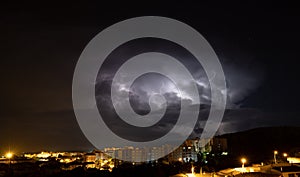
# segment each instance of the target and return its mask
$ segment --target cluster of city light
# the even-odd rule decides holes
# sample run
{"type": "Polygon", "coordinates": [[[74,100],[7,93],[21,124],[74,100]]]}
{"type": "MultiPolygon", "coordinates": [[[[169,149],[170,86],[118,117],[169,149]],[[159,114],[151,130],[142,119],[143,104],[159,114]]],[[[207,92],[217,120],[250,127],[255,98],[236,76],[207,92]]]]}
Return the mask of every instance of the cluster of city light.
{"type": "MultiPolygon", "coordinates": [[[[5,155],[6,158],[10,160],[14,155],[12,152],[7,152],[5,155]]],[[[276,150],[273,151],[274,157],[274,163],[277,163],[277,155],[280,153],[276,150]]],[[[243,157],[242,159],[241,157],[242,169],[245,169],[245,164],[247,161],[247,159],[243,157]]],[[[102,166],[109,163],[108,162],[107,160],[106,160],[102,162],[101,165],[102,166]]],[[[194,174],[194,167],[192,167],[191,171],[192,173],[188,175],[193,176],[194,174]]],[[[282,156],[286,158],[288,157],[288,154],[287,153],[283,153],[282,156]]],[[[43,152],[40,154],[49,156],[49,154],[43,152]]],[[[182,161],[182,158],[177,159],[180,161],[182,161]]],[[[111,163],[109,166],[111,167],[111,163]]],[[[68,158],[67,161],[69,160],[68,158]]],[[[39,153],[38,155],[40,155],[39,153]]]]}

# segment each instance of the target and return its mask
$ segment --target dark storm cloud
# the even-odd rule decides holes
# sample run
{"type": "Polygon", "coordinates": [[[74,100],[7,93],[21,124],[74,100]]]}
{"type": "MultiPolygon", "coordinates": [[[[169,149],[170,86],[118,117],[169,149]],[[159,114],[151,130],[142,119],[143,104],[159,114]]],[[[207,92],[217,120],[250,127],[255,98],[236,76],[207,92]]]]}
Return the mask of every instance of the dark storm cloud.
{"type": "MultiPolygon", "coordinates": [[[[168,95],[169,103],[176,103],[180,100],[187,103],[188,107],[200,106],[197,104],[193,103],[195,98],[189,97],[189,94],[184,92],[183,97],[178,91],[175,85],[170,83],[166,80],[152,74],[152,75],[140,78],[133,83],[130,90],[126,90],[123,86],[124,83],[117,83],[115,88],[120,94],[120,98],[118,104],[124,105],[127,104],[126,99],[130,99],[130,104],[136,112],[143,115],[150,112],[149,101],[150,96],[154,93],[162,93],[158,92],[153,92],[153,87],[160,91],[164,88],[163,96],[168,95]]],[[[246,98],[259,87],[264,79],[263,70],[259,64],[250,60],[243,60],[237,64],[228,60],[224,61],[221,57],[221,61],[222,61],[227,83],[227,93],[224,91],[222,94],[228,94],[227,109],[239,109],[242,100],[246,98]]],[[[210,85],[203,69],[199,68],[192,68],[191,70],[196,71],[196,76],[200,79],[193,81],[197,84],[200,95],[201,103],[198,123],[195,127],[191,137],[199,137],[201,134],[206,122],[208,116],[210,105],[210,85]]],[[[98,103],[107,105],[110,100],[110,89],[111,87],[110,83],[113,79],[113,74],[106,70],[106,75],[97,77],[97,84],[102,85],[101,90],[101,96],[96,94],[96,96],[99,101],[98,103]],[[109,90],[104,95],[103,90],[109,90]]],[[[247,124],[240,127],[238,126],[226,127],[227,132],[237,131],[244,129],[247,124]]],[[[234,119],[239,119],[240,122],[247,121],[244,117],[240,116],[237,118],[233,117],[232,123],[234,124],[236,120],[234,119]]],[[[165,121],[164,126],[170,127],[175,125],[165,121]]],[[[160,109],[167,105],[163,104],[157,103],[157,107],[160,109]]],[[[181,111],[178,109],[174,109],[173,112],[178,114],[181,111]]],[[[232,117],[226,115],[228,123],[232,117]]],[[[175,119],[170,114],[168,120],[172,120],[175,119]]],[[[194,84],[190,82],[182,82],[181,84],[194,84]]],[[[159,132],[159,129],[153,129],[153,132],[159,132]]],[[[113,122],[114,126],[118,126],[117,122],[113,122]]],[[[121,111],[127,111],[127,110],[121,108],[121,111]]],[[[180,75],[175,75],[175,77],[180,77],[180,75]]],[[[111,105],[110,110],[114,109],[111,105]]],[[[194,67],[191,63],[189,66],[194,67]]],[[[120,131],[123,127],[119,127],[120,131]]],[[[123,133],[126,133],[126,128],[123,133]]],[[[254,121],[253,124],[257,124],[254,121]]]]}
{"type": "Polygon", "coordinates": [[[233,61],[227,61],[225,60],[222,65],[225,73],[227,86],[227,96],[228,100],[227,105],[228,108],[238,106],[245,99],[258,88],[260,87],[263,82],[265,78],[264,74],[264,70],[260,64],[252,60],[245,59],[245,58],[250,56],[239,56],[241,57],[240,62],[237,63],[233,61]]]}

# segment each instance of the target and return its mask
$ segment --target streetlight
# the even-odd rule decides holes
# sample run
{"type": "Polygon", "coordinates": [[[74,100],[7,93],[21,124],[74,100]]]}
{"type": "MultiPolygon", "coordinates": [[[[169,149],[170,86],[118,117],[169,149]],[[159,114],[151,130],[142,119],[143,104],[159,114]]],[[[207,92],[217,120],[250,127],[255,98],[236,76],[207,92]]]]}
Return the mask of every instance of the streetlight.
{"type": "Polygon", "coordinates": [[[274,152],[274,163],[276,164],[277,163],[276,158],[276,154],[277,156],[278,152],[276,149],[274,152]]]}
{"type": "Polygon", "coordinates": [[[5,157],[9,159],[12,158],[13,154],[11,152],[8,152],[8,154],[7,152],[5,156],[7,156],[5,157]]]}
{"type": "Polygon", "coordinates": [[[243,170],[244,168],[244,164],[245,164],[247,160],[244,158],[241,159],[242,165],[243,170]]]}
{"type": "Polygon", "coordinates": [[[9,159],[9,168],[11,164],[11,158],[13,157],[13,153],[9,152],[8,153],[7,152],[5,156],[7,156],[5,157],[9,159]]]}
{"type": "Polygon", "coordinates": [[[287,161],[288,154],[287,153],[283,153],[283,156],[286,163],[287,161]]]}

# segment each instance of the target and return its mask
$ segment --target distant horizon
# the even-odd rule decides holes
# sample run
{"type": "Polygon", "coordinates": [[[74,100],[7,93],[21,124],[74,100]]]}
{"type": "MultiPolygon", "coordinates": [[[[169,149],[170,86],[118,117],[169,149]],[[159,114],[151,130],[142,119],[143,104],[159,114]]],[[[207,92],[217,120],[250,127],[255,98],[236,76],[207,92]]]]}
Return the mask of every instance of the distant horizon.
{"type": "MultiPolygon", "coordinates": [[[[26,151],[15,151],[12,149],[11,148],[11,152],[13,152],[17,154],[29,153],[46,152],[91,152],[95,150],[100,150],[100,151],[104,149],[98,149],[94,147],[90,147],[92,148],[80,149],[66,149],[56,150],[52,149],[52,150],[44,148],[40,149],[41,150],[37,150],[31,151],[32,150],[26,151]]],[[[276,129],[285,128],[299,128],[300,130],[300,126],[268,126],[266,127],[259,127],[248,129],[243,130],[229,133],[221,134],[217,134],[213,137],[221,137],[225,135],[235,134],[248,132],[251,131],[262,129],[268,129],[272,128],[276,129]]],[[[133,146],[125,146],[123,147],[104,147],[107,148],[117,148],[132,147],[137,148],[133,146]]],[[[6,153],[10,151],[8,150],[6,151],[0,151],[0,154],[4,155],[6,153]]],[[[187,140],[191,140],[197,138],[201,138],[199,137],[188,138],[187,140]]],[[[170,144],[165,144],[168,145],[170,144]]]]}

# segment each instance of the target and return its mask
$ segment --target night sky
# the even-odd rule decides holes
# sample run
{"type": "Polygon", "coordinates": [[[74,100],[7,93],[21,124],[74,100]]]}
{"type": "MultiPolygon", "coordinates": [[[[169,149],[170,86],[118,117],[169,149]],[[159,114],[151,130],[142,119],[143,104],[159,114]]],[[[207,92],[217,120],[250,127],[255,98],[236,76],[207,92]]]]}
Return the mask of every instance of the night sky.
{"type": "MultiPolygon", "coordinates": [[[[196,3],[172,4],[141,4],[136,7],[130,4],[117,6],[95,3],[17,4],[9,3],[0,6],[0,23],[1,77],[0,146],[0,154],[10,149],[16,152],[48,150],[90,150],[94,148],[84,136],[77,123],[72,106],[72,83],[73,73],[78,59],[82,51],[91,39],[102,30],[115,23],[129,18],[148,15],[170,17],[181,21],[193,27],[204,36],[214,49],[222,64],[226,76],[228,101],[226,112],[222,124],[219,129],[218,134],[241,131],[257,127],[280,126],[300,126],[299,83],[299,73],[300,9],[294,4],[246,4],[239,6],[235,4],[219,4],[215,5],[196,3]]],[[[209,105],[209,92],[203,89],[203,104],[209,105]]],[[[204,80],[198,83],[205,88],[208,82],[204,80]]],[[[137,93],[148,92],[136,86],[137,93]]],[[[139,85],[145,85],[145,81],[141,80],[139,85]]],[[[204,74],[200,69],[199,77],[204,74]]]]}

